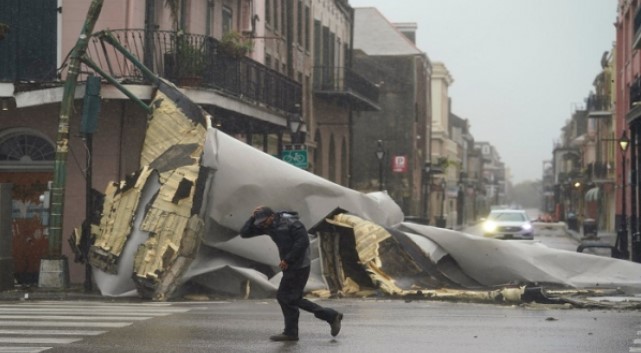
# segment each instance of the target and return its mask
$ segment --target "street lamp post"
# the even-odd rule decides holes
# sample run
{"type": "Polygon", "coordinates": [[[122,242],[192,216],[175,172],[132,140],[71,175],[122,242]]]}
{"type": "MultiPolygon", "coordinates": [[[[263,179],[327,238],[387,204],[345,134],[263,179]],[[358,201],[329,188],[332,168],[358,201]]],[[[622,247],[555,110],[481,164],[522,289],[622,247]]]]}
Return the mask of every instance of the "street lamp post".
{"type": "Polygon", "coordinates": [[[624,131],[619,141],[619,146],[621,150],[622,160],[621,158],[622,164],[622,217],[617,235],[617,248],[620,258],[629,259],[627,227],[626,192],[626,158],[625,154],[630,142],[625,131],[624,131]]]}
{"type": "Polygon", "coordinates": [[[459,174],[459,179],[458,183],[459,189],[457,195],[457,225],[461,225],[466,221],[465,212],[466,211],[465,204],[465,199],[466,185],[467,173],[462,171],[459,174]]]}
{"type": "Polygon", "coordinates": [[[630,181],[631,185],[630,190],[630,200],[631,208],[630,212],[631,216],[629,229],[631,242],[630,249],[631,260],[638,263],[641,262],[641,235],[639,232],[639,220],[638,216],[639,212],[638,201],[638,169],[639,165],[638,142],[639,132],[632,129],[630,139],[630,154],[630,158],[631,162],[630,167],[630,181]]]}
{"type": "Polygon", "coordinates": [[[424,204],[425,218],[429,224],[430,219],[429,210],[429,200],[430,192],[429,188],[431,183],[431,163],[429,162],[425,162],[424,169],[425,181],[424,192],[425,190],[424,197],[424,204]]]}
{"type": "Polygon", "coordinates": [[[437,223],[437,227],[445,228],[446,226],[446,222],[444,216],[446,189],[447,184],[445,179],[442,179],[441,184],[441,191],[442,201],[439,219],[437,223]]]}
{"type": "Polygon", "coordinates": [[[385,155],[385,152],[382,140],[377,140],[377,143],[376,156],[379,162],[379,190],[382,191],[383,189],[383,159],[385,155]]]}
{"type": "Polygon", "coordinates": [[[290,137],[292,145],[304,143],[304,139],[301,139],[301,130],[304,124],[304,122],[299,114],[291,114],[288,118],[288,124],[290,131],[290,137]]]}

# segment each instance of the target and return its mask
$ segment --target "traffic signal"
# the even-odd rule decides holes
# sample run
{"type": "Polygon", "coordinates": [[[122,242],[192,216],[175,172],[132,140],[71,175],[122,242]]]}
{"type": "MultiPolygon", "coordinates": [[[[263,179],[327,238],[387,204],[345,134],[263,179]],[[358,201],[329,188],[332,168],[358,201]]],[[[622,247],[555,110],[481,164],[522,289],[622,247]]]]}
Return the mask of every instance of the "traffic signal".
{"type": "Polygon", "coordinates": [[[90,74],[87,79],[83,106],[81,126],[81,132],[85,134],[92,134],[96,131],[101,102],[100,90],[101,86],[101,78],[90,74]]]}

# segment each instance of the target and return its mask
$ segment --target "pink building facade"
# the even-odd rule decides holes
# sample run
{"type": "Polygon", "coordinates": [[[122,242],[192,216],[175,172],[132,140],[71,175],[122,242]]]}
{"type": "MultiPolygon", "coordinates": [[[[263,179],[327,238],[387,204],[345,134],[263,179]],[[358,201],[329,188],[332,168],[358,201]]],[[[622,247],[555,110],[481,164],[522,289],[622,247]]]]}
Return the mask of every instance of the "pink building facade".
{"type": "MultiPolygon", "coordinates": [[[[109,30],[115,40],[155,73],[179,86],[189,98],[211,114],[218,129],[274,156],[279,156],[295,135],[309,152],[308,170],[347,187],[349,183],[350,154],[349,117],[361,110],[376,109],[377,89],[372,83],[358,78],[350,70],[351,41],[353,11],[347,0],[105,0],[93,33],[109,30]],[[290,132],[291,119],[303,120],[302,136],[290,132]],[[177,4],[173,11],[167,3],[177,4]]],[[[0,272],[15,273],[19,283],[30,285],[38,281],[39,259],[48,255],[48,208],[47,197],[53,176],[61,101],[69,54],[76,43],[91,3],[87,0],[7,0],[0,2],[0,183],[12,183],[12,225],[9,234],[0,235],[12,238],[12,258],[5,258],[0,251],[0,272]]],[[[91,156],[93,171],[91,183],[96,191],[103,192],[108,183],[121,180],[139,168],[139,156],[145,133],[148,113],[142,105],[130,99],[116,86],[103,79],[100,92],[101,108],[91,156]]],[[[84,278],[84,265],[73,263],[74,255],[67,240],[85,218],[87,144],[79,130],[86,79],[93,70],[83,64],[76,92],[75,110],[70,118],[69,155],[67,160],[61,253],[69,259],[70,281],[78,283],[84,278]]],[[[99,36],[92,36],[87,52],[88,57],[142,103],[149,102],[155,86],[114,47],[101,41],[99,36]]]]}
{"type": "Polygon", "coordinates": [[[620,235],[619,242],[626,258],[631,257],[633,261],[641,262],[641,235],[639,234],[640,206],[641,197],[638,168],[641,162],[641,51],[641,2],[637,0],[618,0],[618,12],[616,22],[616,73],[614,78],[616,85],[616,104],[615,115],[617,136],[629,138],[630,142],[626,151],[619,150],[616,159],[617,181],[620,186],[616,204],[617,228],[620,235]]]}
{"type": "MultiPolygon", "coordinates": [[[[236,0],[180,1],[179,15],[173,18],[165,0],[111,0],[104,2],[94,32],[110,29],[119,42],[142,62],[160,75],[183,87],[189,97],[213,115],[218,128],[271,154],[278,154],[283,137],[287,135],[287,118],[301,102],[301,84],[263,65],[264,50],[250,51],[232,60],[219,58],[224,33],[234,32],[246,36],[251,30],[256,1],[236,0]],[[185,40],[198,45],[215,69],[202,73],[203,81],[198,85],[183,84],[180,77],[171,75],[171,54],[178,40],[177,33],[184,33],[185,40]]],[[[91,3],[85,0],[38,0],[27,2],[13,0],[0,4],[0,22],[9,25],[10,30],[0,42],[0,107],[0,182],[13,184],[12,200],[13,210],[11,231],[12,257],[0,259],[4,268],[12,268],[18,283],[32,285],[38,282],[40,259],[47,256],[49,230],[47,197],[53,176],[59,116],[68,55],[76,43],[91,3]],[[31,47],[19,38],[40,38],[39,47],[31,47]]],[[[93,167],[92,186],[99,192],[103,192],[108,183],[122,180],[126,175],[139,169],[139,156],[146,128],[147,112],[112,85],[103,80],[101,87],[101,106],[91,159],[93,167]]],[[[87,75],[91,70],[83,65],[76,92],[75,110],[70,118],[69,151],[66,169],[61,253],[69,259],[69,276],[72,283],[83,282],[84,266],[73,262],[75,256],[68,242],[69,237],[85,220],[87,144],[80,130],[82,103],[87,75]]],[[[122,86],[143,102],[149,102],[154,88],[110,46],[103,52],[101,41],[92,37],[88,50],[89,57],[112,76],[121,82],[122,86]]]]}

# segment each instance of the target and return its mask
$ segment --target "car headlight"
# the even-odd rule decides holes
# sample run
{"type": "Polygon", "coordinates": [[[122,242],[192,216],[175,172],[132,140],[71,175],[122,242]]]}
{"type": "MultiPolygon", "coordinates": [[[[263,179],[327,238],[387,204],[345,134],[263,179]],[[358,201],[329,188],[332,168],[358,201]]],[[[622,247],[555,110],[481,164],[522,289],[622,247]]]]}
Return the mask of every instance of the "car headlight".
{"type": "Polygon", "coordinates": [[[497,225],[495,222],[491,221],[486,221],[483,225],[483,230],[486,232],[493,232],[497,229],[497,225]]]}
{"type": "Polygon", "coordinates": [[[522,228],[527,231],[527,230],[531,230],[532,229],[532,225],[530,223],[526,223],[522,225],[522,228]]]}

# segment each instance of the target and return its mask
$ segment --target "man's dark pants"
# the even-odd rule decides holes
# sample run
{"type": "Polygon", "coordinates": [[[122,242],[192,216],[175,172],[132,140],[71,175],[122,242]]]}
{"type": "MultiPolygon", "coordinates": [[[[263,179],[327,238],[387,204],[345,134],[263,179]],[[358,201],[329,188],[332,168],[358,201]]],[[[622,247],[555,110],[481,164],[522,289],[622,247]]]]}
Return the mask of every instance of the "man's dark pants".
{"type": "Polygon", "coordinates": [[[283,333],[289,336],[298,336],[299,308],[312,313],[319,319],[330,322],[338,315],[338,312],[330,308],[325,308],[308,300],[303,298],[304,288],[310,274],[310,266],[301,269],[289,270],[284,271],[277,294],[277,299],[281,307],[284,316],[285,328],[283,333]]]}

